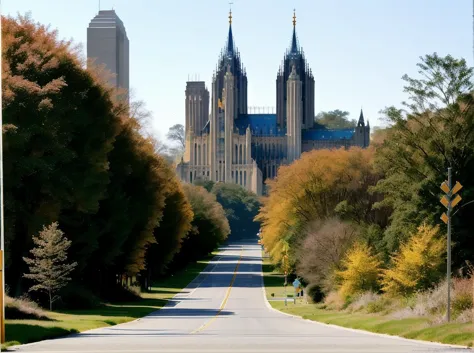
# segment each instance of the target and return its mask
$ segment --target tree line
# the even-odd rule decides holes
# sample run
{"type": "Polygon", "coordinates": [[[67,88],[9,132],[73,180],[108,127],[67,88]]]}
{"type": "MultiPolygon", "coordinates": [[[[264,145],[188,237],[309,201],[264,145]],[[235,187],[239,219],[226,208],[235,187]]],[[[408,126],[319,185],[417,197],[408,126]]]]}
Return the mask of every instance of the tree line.
{"type": "Polygon", "coordinates": [[[38,282],[38,273],[31,269],[40,263],[30,256],[46,256],[40,245],[48,238],[52,244],[59,244],[54,235],[63,234],[68,257],[70,283],[60,290],[64,305],[89,305],[96,299],[120,300],[129,295],[120,289],[135,283],[147,288],[154,278],[178,269],[211,252],[229,236],[230,229],[225,210],[213,194],[201,186],[182,184],[177,178],[172,164],[159,153],[158,142],[145,133],[140,116],[147,115],[142,104],[131,103],[121,98],[124,94],[107,85],[105,68],[90,66],[86,69],[78,49],[71,42],[58,39],[57,33],[27,17],[3,18],[3,103],[6,282],[11,296],[21,295],[38,282]]]}
{"type": "Polygon", "coordinates": [[[471,176],[474,172],[474,112],[473,69],[467,66],[466,61],[449,56],[441,57],[435,53],[422,57],[418,65],[420,77],[403,76],[408,102],[403,102],[402,108],[388,107],[382,111],[388,126],[373,133],[371,147],[364,149],[318,150],[304,153],[301,159],[288,166],[280,166],[277,179],[268,181],[269,191],[257,218],[262,222],[262,240],[274,263],[295,276],[300,276],[309,286],[311,293],[318,301],[336,290],[348,301],[364,291],[380,292],[396,296],[406,296],[435,287],[442,279],[446,270],[446,225],[439,219],[445,207],[440,204],[442,182],[446,180],[448,167],[453,167],[453,178],[464,186],[461,193],[463,198],[453,219],[453,274],[462,276],[468,273],[469,263],[474,261],[473,217],[474,181],[471,176]]]}

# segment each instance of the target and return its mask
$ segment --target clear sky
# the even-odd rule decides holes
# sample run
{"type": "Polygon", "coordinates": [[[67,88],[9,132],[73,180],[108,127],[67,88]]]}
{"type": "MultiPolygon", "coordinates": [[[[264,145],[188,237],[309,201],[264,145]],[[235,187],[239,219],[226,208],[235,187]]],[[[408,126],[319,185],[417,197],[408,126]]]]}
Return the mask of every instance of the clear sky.
{"type": "MultiPolygon", "coordinates": [[[[378,111],[386,106],[396,104],[405,99],[401,77],[405,73],[416,75],[419,56],[435,52],[466,58],[471,66],[473,59],[472,0],[233,0],[233,31],[235,40],[248,74],[249,106],[275,107],[276,86],[275,81],[278,68],[291,39],[293,8],[296,8],[298,38],[315,77],[316,111],[340,109],[349,111],[352,118],[357,118],[361,107],[372,125],[380,125],[378,111]]],[[[184,91],[188,75],[197,76],[210,88],[212,75],[221,49],[225,44],[228,28],[228,0],[101,0],[101,9],[114,8],[125,24],[130,43],[130,84],[139,99],[144,100],[153,114],[153,128],[159,137],[163,137],[171,125],[184,122],[184,91]]],[[[33,19],[57,29],[61,37],[72,38],[86,50],[86,29],[91,19],[98,13],[99,0],[1,0],[3,13],[13,15],[31,12],[33,19]]]]}

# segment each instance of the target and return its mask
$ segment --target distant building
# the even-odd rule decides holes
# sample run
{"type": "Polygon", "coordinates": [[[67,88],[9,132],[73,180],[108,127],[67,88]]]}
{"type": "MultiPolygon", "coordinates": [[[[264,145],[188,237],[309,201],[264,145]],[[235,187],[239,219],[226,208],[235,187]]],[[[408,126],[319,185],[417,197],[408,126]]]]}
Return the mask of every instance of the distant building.
{"type": "Polygon", "coordinates": [[[356,128],[334,130],[315,128],[315,84],[313,75],[306,61],[303,51],[299,46],[296,34],[296,15],[293,16],[293,30],[290,48],[286,52],[276,80],[276,114],[249,114],[247,103],[247,75],[234,41],[232,30],[232,17],[230,13],[227,43],[221,54],[212,80],[211,107],[209,116],[209,93],[204,82],[187,82],[185,94],[186,118],[185,125],[186,145],[184,157],[177,167],[177,171],[182,181],[191,182],[200,179],[239,184],[259,195],[265,193],[264,184],[266,178],[275,178],[279,166],[289,164],[300,157],[302,152],[319,149],[359,146],[363,148],[369,146],[370,126],[365,124],[362,110],[356,128]]]}
{"type": "Polygon", "coordinates": [[[129,40],[123,23],[114,10],[101,10],[91,21],[87,30],[87,55],[88,59],[95,59],[95,64],[98,65],[104,64],[108,70],[115,74],[109,81],[112,86],[125,89],[128,93],[129,89],[129,40]]]}

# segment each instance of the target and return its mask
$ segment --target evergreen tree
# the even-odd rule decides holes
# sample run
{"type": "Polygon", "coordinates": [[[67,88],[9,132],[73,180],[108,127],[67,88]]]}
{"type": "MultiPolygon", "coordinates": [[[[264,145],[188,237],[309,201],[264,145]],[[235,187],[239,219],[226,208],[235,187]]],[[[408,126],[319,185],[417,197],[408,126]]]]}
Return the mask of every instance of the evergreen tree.
{"type": "Polygon", "coordinates": [[[30,250],[33,258],[23,258],[29,267],[30,273],[24,275],[24,277],[32,280],[37,283],[31,287],[29,291],[38,291],[46,293],[49,299],[49,307],[51,311],[53,303],[59,298],[56,294],[59,290],[67,285],[71,278],[69,276],[77,265],[77,262],[67,263],[67,252],[71,245],[71,241],[66,238],[63,233],[58,227],[58,223],[56,222],[49,226],[43,228],[38,237],[33,236],[34,248],[30,250]]]}

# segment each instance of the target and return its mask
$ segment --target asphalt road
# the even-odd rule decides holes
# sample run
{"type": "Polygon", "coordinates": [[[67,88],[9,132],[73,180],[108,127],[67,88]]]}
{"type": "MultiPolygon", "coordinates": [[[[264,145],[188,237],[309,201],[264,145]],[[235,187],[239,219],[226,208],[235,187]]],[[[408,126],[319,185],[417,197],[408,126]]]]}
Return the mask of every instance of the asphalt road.
{"type": "Polygon", "coordinates": [[[269,308],[268,304],[264,298],[261,269],[261,250],[255,241],[241,241],[228,244],[202,273],[164,308],[142,319],[117,326],[93,330],[63,338],[21,346],[18,352],[46,352],[149,353],[153,352],[172,353],[209,353],[246,352],[271,353],[290,352],[294,353],[333,352],[389,353],[410,352],[458,352],[467,350],[382,336],[323,325],[282,314],[269,308]]]}

